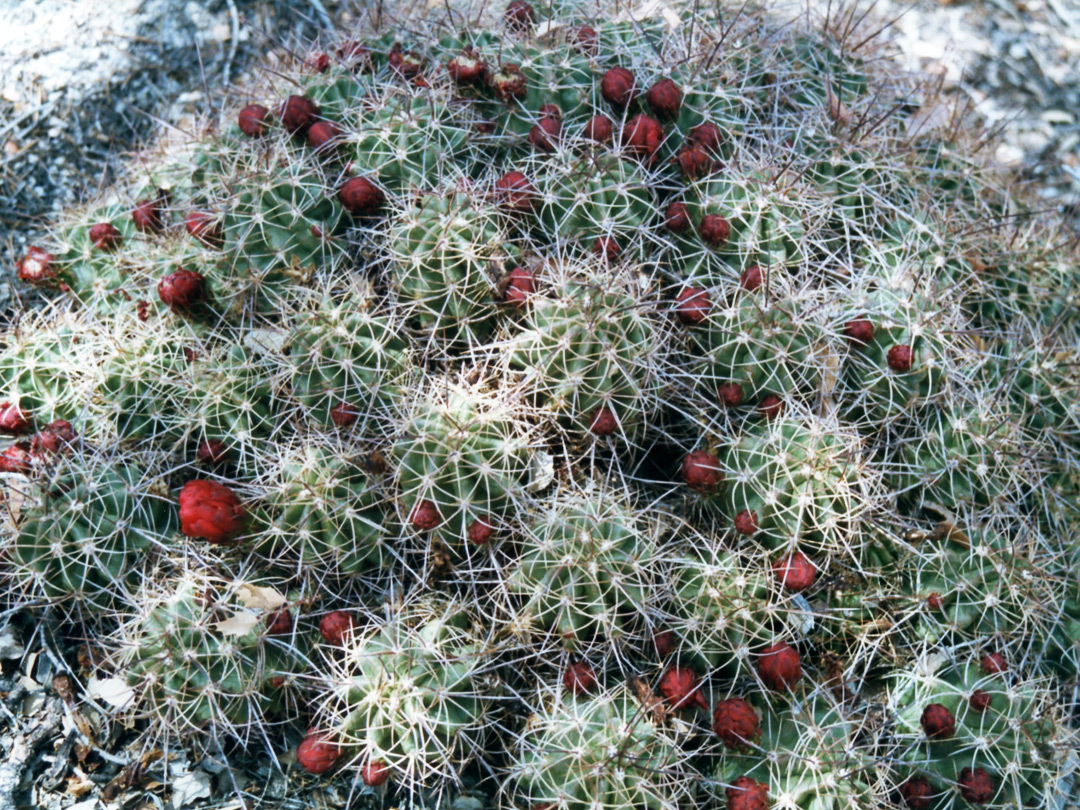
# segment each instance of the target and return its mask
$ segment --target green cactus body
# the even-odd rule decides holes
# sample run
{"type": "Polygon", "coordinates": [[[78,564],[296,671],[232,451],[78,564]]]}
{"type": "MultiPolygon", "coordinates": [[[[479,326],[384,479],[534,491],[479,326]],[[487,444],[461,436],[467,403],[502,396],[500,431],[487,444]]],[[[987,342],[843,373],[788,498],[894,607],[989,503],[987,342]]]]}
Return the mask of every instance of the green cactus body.
{"type": "Polygon", "coordinates": [[[56,252],[55,268],[57,273],[56,281],[76,298],[103,311],[126,300],[122,291],[132,288],[131,267],[124,262],[124,252],[120,248],[124,242],[141,240],[123,206],[114,204],[86,211],[63,231],[63,243],[56,252]],[[91,230],[97,223],[108,223],[118,231],[118,248],[106,249],[95,246],[90,235],[91,230]]]}
{"type": "Polygon", "coordinates": [[[17,405],[26,413],[46,422],[59,418],[74,419],[84,405],[93,382],[92,368],[87,367],[83,359],[95,351],[93,344],[96,339],[78,315],[57,311],[29,318],[20,329],[7,331],[0,343],[0,382],[3,400],[17,405]]]}
{"type": "Polygon", "coordinates": [[[506,105],[493,102],[481,106],[507,134],[526,136],[540,117],[540,109],[547,104],[555,104],[560,108],[565,133],[575,131],[593,112],[594,76],[587,60],[574,50],[565,48],[539,48],[531,46],[504,50],[501,56],[502,64],[515,64],[527,80],[524,98],[507,100],[506,105]]]}

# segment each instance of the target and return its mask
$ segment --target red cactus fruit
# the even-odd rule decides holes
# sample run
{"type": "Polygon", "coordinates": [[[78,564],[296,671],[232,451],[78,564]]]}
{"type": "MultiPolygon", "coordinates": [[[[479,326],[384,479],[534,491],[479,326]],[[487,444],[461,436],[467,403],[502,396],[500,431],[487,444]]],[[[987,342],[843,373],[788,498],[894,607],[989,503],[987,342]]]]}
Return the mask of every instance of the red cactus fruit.
{"type": "Polygon", "coordinates": [[[702,147],[694,145],[685,145],[679,150],[674,159],[682,175],[689,180],[696,180],[711,174],[717,166],[714,160],[702,147]]]}
{"type": "Polygon", "coordinates": [[[342,646],[347,638],[351,636],[354,628],[354,620],[352,614],[342,609],[325,614],[320,620],[319,627],[320,636],[329,644],[336,646],[342,646]]]}
{"type": "Polygon", "coordinates": [[[714,246],[722,246],[729,239],[731,231],[730,223],[722,216],[714,214],[708,214],[703,216],[699,226],[699,233],[704,241],[714,246]]]}
{"type": "Polygon", "coordinates": [[[813,584],[817,569],[809,558],[799,551],[794,552],[774,562],[772,568],[779,583],[788,591],[797,592],[807,589],[813,584]]]}
{"type": "Polygon", "coordinates": [[[569,665],[565,671],[562,680],[564,689],[575,695],[581,695],[586,694],[594,690],[597,684],[597,680],[593,669],[587,662],[579,661],[569,665]]]}
{"type": "Polygon", "coordinates": [[[991,652],[983,655],[980,660],[980,666],[983,672],[989,675],[1001,674],[1008,670],[1008,665],[1006,660],[1002,654],[998,652],[991,652]]]}
{"type": "Polygon", "coordinates": [[[161,278],[158,283],[157,290],[160,300],[175,311],[188,311],[205,297],[205,278],[201,273],[180,267],[177,270],[161,278]]]}
{"type": "Polygon", "coordinates": [[[188,234],[207,247],[220,248],[223,242],[220,227],[213,213],[204,211],[194,210],[187,213],[185,220],[185,226],[188,234]]]}
{"type": "Polygon", "coordinates": [[[539,122],[531,128],[528,138],[531,145],[538,150],[544,152],[550,152],[555,150],[557,142],[561,134],[562,125],[560,119],[550,116],[541,118],[539,122]]]}
{"type": "Polygon", "coordinates": [[[562,109],[556,104],[552,103],[548,103],[541,106],[539,110],[539,114],[540,118],[554,118],[561,121],[563,116],[562,109]]]}
{"type": "Polygon", "coordinates": [[[683,232],[690,227],[690,217],[685,203],[680,202],[676,202],[669,205],[665,212],[665,226],[670,230],[677,233],[683,232]]]}
{"type": "Polygon", "coordinates": [[[740,384],[728,381],[718,385],[717,391],[719,402],[727,408],[738,407],[744,400],[744,392],[740,384]]]}
{"type": "Polygon", "coordinates": [[[383,205],[385,198],[382,190],[370,180],[364,177],[353,177],[346,181],[339,190],[338,194],[339,200],[344,208],[351,213],[358,216],[369,216],[377,212],[383,205]]]}
{"type": "Polygon", "coordinates": [[[489,85],[502,102],[507,103],[513,100],[525,98],[527,91],[527,80],[524,74],[516,64],[504,64],[489,78],[489,85]]]}
{"type": "Polygon", "coordinates": [[[621,135],[622,145],[634,154],[647,165],[652,165],[655,161],[656,153],[664,139],[664,133],[660,124],[654,119],[646,115],[641,114],[633,117],[624,125],[621,135]]]}
{"type": "Polygon", "coordinates": [[[31,438],[29,449],[31,455],[38,457],[49,454],[56,454],[66,449],[76,440],[77,436],[70,422],[66,420],[60,419],[45,425],[31,438]]]}
{"type": "Polygon", "coordinates": [[[214,545],[232,544],[244,530],[246,521],[246,511],[236,494],[226,486],[216,481],[197,479],[186,482],[179,495],[181,530],[185,536],[203,539],[214,545]]]}
{"type": "Polygon", "coordinates": [[[329,732],[309,732],[297,749],[297,759],[300,765],[309,773],[316,775],[321,775],[332,769],[341,757],[343,752],[341,748],[332,741],[329,732]]]}
{"type": "Polygon", "coordinates": [[[742,510],[734,517],[734,527],[739,534],[746,536],[752,536],[758,531],[758,520],[756,512],[751,510],[742,510]]]}
{"type": "Polygon", "coordinates": [[[314,122],[307,130],[307,139],[310,146],[317,152],[325,153],[335,151],[339,145],[343,132],[334,122],[323,120],[314,122]]]}
{"type": "Polygon", "coordinates": [[[969,699],[969,705],[972,710],[980,714],[986,711],[992,704],[992,694],[984,690],[974,690],[969,699]]]}
{"type": "Polygon", "coordinates": [[[587,122],[583,131],[583,135],[586,139],[603,144],[611,144],[613,139],[613,125],[611,119],[603,115],[595,115],[587,122]]]}
{"type": "Polygon", "coordinates": [[[592,246],[592,252],[606,261],[614,261],[622,251],[618,242],[613,236],[601,236],[596,239],[592,246]]]}
{"type": "Polygon", "coordinates": [[[720,700],[716,705],[713,712],[713,730],[728,749],[739,749],[749,747],[747,745],[761,736],[761,731],[759,717],[753,708],[745,699],[736,697],[720,700]]]}
{"type": "Polygon", "coordinates": [[[296,135],[304,135],[309,127],[319,118],[321,112],[319,107],[316,103],[302,95],[291,95],[283,102],[279,116],[282,124],[289,133],[296,135]]]}
{"type": "Polygon", "coordinates": [[[760,266],[754,265],[745,270],[740,277],[740,286],[747,291],[754,291],[760,287],[762,283],[762,272],[760,266]]]}
{"type": "Polygon", "coordinates": [[[110,223],[106,222],[97,223],[90,227],[88,234],[90,241],[96,249],[106,252],[110,252],[116,249],[122,244],[123,238],[122,233],[114,226],[110,223]]]}
{"type": "Polygon", "coordinates": [[[768,810],[769,806],[768,787],[767,783],[760,783],[745,775],[737,778],[725,791],[727,810],[768,810]]]}
{"type": "Polygon", "coordinates": [[[386,762],[380,759],[366,763],[361,772],[361,777],[365,785],[373,787],[381,786],[387,782],[390,776],[390,769],[386,762]]]}
{"type": "Polygon", "coordinates": [[[339,427],[348,427],[352,425],[357,421],[359,414],[355,407],[349,403],[343,403],[336,404],[330,411],[330,417],[333,423],[339,427]]]}
{"type": "Polygon", "coordinates": [[[766,648],[759,657],[757,669],[763,683],[769,688],[776,691],[783,691],[791,688],[799,681],[802,675],[800,656],[796,650],[789,645],[781,642],[766,648]]]}
{"type": "Polygon", "coordinates": [[[761,399],[758,405],[758,413],[764,419],[769,420],[777,418],[783,414],[784,408],[784,401],[778,395],[770,394],[761,399]]]}
{"type": "Polygon", "coordinates": [[[658,656],[665,658],[675,653],[678,648],[678,639],[674,632],[670,630],[664,630],[654,634],[653,639],[653,644],[658,656]]]}
{"type": "Polygon", "coordinates": [[[608,70],[601,79],[601,94],[608,103],[619,109],[625,109],[637,95],[635,84],[635,77],[631,71],[622,67],[616,67],[608,70]]]}
{"type": "Polygon", "coordinates": [[[708,710],[708,704],[700,690],[700,679],[692,667],[669,666],[662,675],[657,689],[668,701],[673,709],[679,709],[695,707],[708,710]]]}
{"type": "Polygon", "coordinates": [[[605,406],[595,409],[590,417],[589,428],[590,432],[598,436],[604,436],[614,434],[618,428],[618,422],[615,414],[611,408],[605,406]]]}
{"type": "Polygon", "coordinates": [[[898,344],[890,348],[887,354],[886,358],[889,368],[896,372],[901,373],[907,372],[911,369],[913,362],[913,353],[912,348],[908,345],[898,344]]]}
{"type": "Polygon", "coordinates": [[[704,449],[691,452],[685,458],[682,465],[682,474],[685,482],[691,489],[703,493],[716,493],[724,477],[720,467],[718,457],[704,449]]]}
{"type": "Polygon", "coordinates": [[[267,634],[277,636],[290,634],[293,628],[293,617],[291,611],[287,609],[283,609],[270,614],[265,617],[265,622],[267,626],[267,634]]]}
{"type": "Polygon", "coordinates": [[[163,209],[165,201],[160,195],[159,197],[137,202],[132,211],[132,221],[136,229],[145,233],[159,233],[164,229],[163,216],[163,209]]]}
{"type": "Polygon", "coordinates": [[[646,97],[647,104],[654,115],[658,118],[675,119],[678,115],[684,97],[680,88],[671,78],[663,78],[654,83],[647,92],[646,97]]]}
{"type": "Polygon", "coordinates": [[[19,435],[29,432],[32,426],[31,420],[20,408],[16,403],[5,401],[0,403],[0,433],[8,435],[19,435]]]}
{"type": "Polygon", "coordinates": [[[705,122],[692,128],[687,135],[686,141],[699,146],[709,152],[714,154],[719,152],[723,134],[718,126],[711,122],[705,122]]]}
{"type": "Polygon", "coordinates": [[[587,25],[583,25],[576,28],[571,37],[571,44],[584,54],[590,56],[596,53],[598,46],[598,36],[596,30],[587,25]]]}
{"type": "Polygon", "coordinates": [[[447,72],[456,84],[463,86],[479,84],[485,76],[487,71],[487,65],[476,52],[471,49],[467,49],[446,63],[447,72]]]}
{"type": "Polygon", "coordinates": [[[873,324],[867,318],[857,318],[846,323],[844,327],[844,333],[847,338],[855,343],[864,345],[868,344],[873,340],[874,332],[873,324]]]}
{"type": "Polygon", "coordinates": [[[929,594],[926,600],[927,607],[932,611],[941,611],[944,605],[942,597],[939,593],[934,592],[934,593],[929,594]]]}
{"type": "Polygon", "coordinates": [[[484,517],[480,517],[475,520],[467,527],[466,534],[469,541],[476,545],[483,545],[489,542],[494,532],[494,528],[488,520],[484,517]]]}
{"type": "Polygon", "coordinates": [[[901,797],[905,804],[913,810],[929,810],[933,803],[934,793],[931,783],[925,777],[912,777],[900,786],[899,791],[901,797]]]}
{"type": "Polygon", "coordinates": [[[920,723],[927,737],[931,739],[942,740],[951,738],[955,730],[955,718],[947,707],[941,704],[934,703],[926,706],[923,711],[920,719],[920,723]]]}
{"type": "Polygon", "coordinates": [[[29,442],[18,442],[0,451],[0,472],[26,474],[30,472],[32,465],[32,456],[29,442]]]}
{"type": "Polygon", "coordinates": [[[394,42],[388,55],[388,62],[391,68],[402,77],[406,79],[413,79],[418,77],[423,67],[423,57],[414,51],[404,51],[400,42],[394,42]]]}
{"type": "Polygon", "coordinates": [[[523,212],[531,210],[533,206],[537,191],[525,175],[517,171],[510,171],[501,176],[495,183],[495,193],[500,205],[509,210],[523,212]]]}
{"type": "Polygon", "coordinates": [[[263,105],[255,104],[249,104],[239,111],[237,122],[239,128],[244,135],[255,138],[264,136],[268,131],[270,114],[270,110],[263,105]]]}
{"type": "Polygon", "coordinates": [[[508,276],[504,293],[504,302],[519,308],[523,307],[536,288],[534,274],[526,268],[518,266],[512,269],[508,276]]]}
{"type": "Polygon", "coordinates": [[[974,768],[966,767],[962,769],[958,783],[962,797],[969,803],[979,805],[988,803],[993,799],[996,787],[993,777],[983,768],[974,768]]]}
{"type": "Polygon", "coordinates": [[[198,461],[207,464],[218,464],[225,460],[228,450],[227,446],[223,441],[216,439],[208,439],[201,442],[196,451],[196,457],[198,461]]]}
{"type": "Polygon", "coordinates": [[[56,278],[56,272],[52,265],[54,257],[41,247],[31,246],[24,257],[17,266],[18,279],[31,284],[44,284],[56,278]]]}
{"type": "Polygon", "coordinates": [[[536,23],[537,15],[533,6],[524,0],[513,0],[508,5],[504,13],[504,20],[509,30],[519,33],[525,32],[536,23]]]}
{"type": "Polygon", "coordinates": [[[496,126],[494,122],[488,121],[480,121],[475,124],[476,131],[482,134],[488,135],[493,134],[496,130],[496,126]]]}
{"type": "Polygon", "coordinates": [[[688,325],[694,325],[699,324],[706,320],[711,309],[711,299],[708,291],[700,287],[683,287],[676,300],[676,314],[682,323],[688,325]]]}
{"type": "Polygon", "coordinates": [[[440,525],[442,518],[436,505],[431,500],[421,500],[415,504],[409,516],[409,523],[415,528],[420,531],[429,531],[440,525]]]}
{"type": "Polygon", "coordinates": [[[317,52],[309,55],[305,60],[304,64],[306,69],[313,73],[325,73],[329,70],[330,62],[329,56],[323,52],[317,52]]]}

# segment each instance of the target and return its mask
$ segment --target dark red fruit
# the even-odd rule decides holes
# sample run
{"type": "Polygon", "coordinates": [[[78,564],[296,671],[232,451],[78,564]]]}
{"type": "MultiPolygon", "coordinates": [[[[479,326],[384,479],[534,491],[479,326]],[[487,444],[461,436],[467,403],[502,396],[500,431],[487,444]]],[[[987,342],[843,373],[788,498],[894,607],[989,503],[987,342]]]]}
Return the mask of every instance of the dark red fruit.
{"type": "Polygon", "coordinates": [[[60,419],[43,426],[30,440],[30,453],[34,456],[40,456],[48,454],[55,454],[67,449],[76,440],[77,435],[69,421],[60,419]]]}
{"type": "Polygon", "coordinates": [[[375,787],[385,784],[388,780],[390,776],[390,768],[383,760],[377,759],[366,764],[361,771],[361,776],[365,785],[375,787]]]}
{"type": "Polygon", "coordinates": [[[992,694],[984,690],[974,690],[969,699],[969,705],[972,710],[980,714],[986,711],[992,704],[992,694]]]}
{"type": "Polygon", "coordinates": [[[504,298],[505,302],[519,308],[523,307],[536,288],[534,274],[526,268],[518,266],[511,270],[505,287],[504,298]]]}
{"type": "Polygon", "coordinates": [[[521,33],[526,31],[536,23],[537,16],[534,7],[524,0],[513,0],[508,5],[504,13],[504,19],[509,30],[521,33]]]}
{"type": "Polygon", "coordinates": [[[755,265],[746,269],[740,276],[740,286],[747,291],[753,291],[759,288],[762,283],[762,274],[760,266],[755,265]]]}
{"type": "Polygon", "coordinates": [[[598,46],[598,36],[596,30],[586,25],[581,25],[574,32],[571,39],[571,44],[573,45],[585,55],[590,56],[595,54],[598,46]]]}
{"type": "Polygon", "coordinates": [[[139,201],[135,206],[132,212],[132,221],[137,230],[146,233],[159,233],[164,229],[163,216],[163,209],[166,201],[160,196],[154,199],[139,201]]]}
{"type": "Polygon", "coordinates": [[[264,106],[257,104],[251,104],[244,107],[238,114],[238,126],[245,135],[255,138],[264,136],[268,131],[269,124],[270,110],[264,106]]]}
{"type": "Polygon", "coordinates": [[[758,412],[761,417],[767,420],[775,419],[781,416],[784,410],[784,402],[778,395],[770,394],[763,397],[758,406],[758,412]]]}
{"type": "Polygon", "coordinates": [[[962,769],[958,783],[962,797],[971,804],[986,804],[993,799],[996,787],[992,776],[982,768],[974,768],[966,767],[962,769]]]}
{"type": "Polygon", "coordinates": [[[980,660],[980,665],[983,672],[989,675],[1000,674],[1008,671],[1008,665],[1003,655],[998,652],[992,652],[983,655],[980,660]]]}
{"type": "Polygon", "coordinates": [[[682,474],[685,482],[693,490],[704,493],[715,493],[724,479],[720,466],[718,457],[703,449],[691,452],[685,458],[682,465],[682,474]]]}
{"type": "Polygon", "coordinates": [[[480,517],[473,521],[467,528],[466,533],[468,540],[474,544],[481,545],[488,543],[493,535],[494,531],[493,527],[486,518],[480,517]]]}
{"type": "Polygon", "coordinates": [[[668,78],[658,80],[647,91],[646,98],[649,108],[656,117],[661,118],[673,119],[677,117],[682,103],[682,92],[679,86],[672,80],[668,78]]]}
{"type": "Polygon", "coordinates": [[[541,119],[546,118],[554,118],[561,121],[563,116],[562,109],[556,104],[552,103],[548,103],[541,106],[539,110],[539,115],[541,119]]]}
{"type": "Polygon", "coordinates": [[[562,681],[565,689],[575,695],[582,695],[593,691],[597,684],[595,673],[592,667],[583,660],[569,665],[564,673],[562,681]]]}
{"type": "Polygon", "coordinates": [[[520,69],[516,64],[504,64],[489,78],[489,84],[496,95],[502,102],[507,103],[513,100],[525,98],[527,91],[527,79],[520,69]]]}
{"type": "Polygon", "coordinates": [[[691,223],[687,207],[683,202],[676,202],[669,205],[665,212],[665,226],[674,233],[682,232],[689,228],[691,223]]]}
{"type": "Polygon", "coordinates": [[[656,633],[653,637],[653,644],[658,656],[662,657],[666,657],[674,653],[678,647],[678,640],[674,632],[670,630],[665,630],[656,633]]]}
{"type": "Polygon", "coordinates": [[[757,714],[751,705],[744,699],[735,697],[721,700],[717,703],[713,713],[713,730],[728,749],[748,748],[750,743],[761,736],[760,722],[757,714]]]}
{"type": "Polygon", "coordinates": [[[352,425],[357,421],[359,414],[355,407],[348,403],[339,403],[330,409],[330,417],[334,424],[339,427],[348,427],[352,425]]]}
{"type": "Polygon", "coordinates": [[[297,750],[297,759],[300,765],[309,773],[316,775],[321,775],[332,769],[340,758],[343,752],[339,746],[332,742],[329,734],[325,732],[310,732],[300,744],[297,750]]]}
{"type": "Polygon", "coordinates": [[[279,116],[282,124],[289,133],[296,135],[304,135],[307,129],[320,117],[320,107],[314,102],[302,95],[291,95],[283,102],[279,116]]]}
{"type": "Polygon", "coordinates": [[[342,646],[347,638],[351,636],[354,628],[354,622],[352,614],[346,611],[338,610],[324,615],[319,621],[319,632],[323,639],[329,644],[336,646],[342,646]]]}
{"type": "Polygon", "coordinates": [[[218,464],[225,460],[228,450],[227,446],[223,441],[216,439],[209,439],[201,442],[196,451],[196,457],[199,462],[210,464],[218,464]]]}
{"type": "Polygon", "coordinates": [[[719,385],[717,389],[718,399],[720,403],[726,407],[737,407],[742,404],[744,398],[744,394],[743,390],[739,384],[734,382],[724,382],[719,385]]]}
{"type": "Polygon", "coordinates": [[[931,739],[942,740],[951,738],[955,730],[955,718],[948,708],[944,704],[928,704],[922,712],[920,723],[927,737],[931,739]]]}
{"type": "Polygon", "coordinates": [[[368,216],[377,212],[383,205],[385,198],[383,192],[370,180],[364,177],[353,177],[346,181],[339,190],[338,194],[339,200],[344,208],[351,213],[358,216],[368,216]]]}
{"type": "Polygon", "coordinates": [[[889,368],[896,372],[902,373],[910,370],[913,362],[913,352],[910,346],[906,345],[895,345],[889,349],[886,359],[889,368]]]}
{"type": "Polygon", "coordinates": [[[186,482],[179,495],[181,530],[185,536],[201,539],[215,545],[233,544],[245,528],[247,514],[238,497],[230,488],[216,481],[197,479],[186,482]]]}
{"type": "Polygon", "coordinates": [[[395,41],[388,55],[388,63],[392,69],[405,79],[414,79],[419,75],[423,67],[423,57],[413,51],[404,51],[400,43],[395,41]]]}
{"type": "Polygon", "coordinates": [[[160,300],[175,311],[188,311],[205,297],[205,278],[199,273],[181,267],[160,279],[157,288],[160,300]]]}
{"type": "Polygon", "coordinates": [[[817,570],[813,563],[801,551],[797,551],[775,561],[772,567],[774,573],[779,583],[788,591],[797,592],[807,589],[813,584],[817,570]]]}
{"type": "Polygon", "coordinates": [[[0,451],[0,472],[9,473],[28,474],[31,469],[33,456],[30,452],[30,442],[18,442],[0,451]]]}
{"type": "Polygon", "coordinates": [[[466,49],[463,53],[456,56],[446,64],[446,70],[457,85],[472,85],[479,84],[485,77],[487,70],[487,65],[472,49],[466,49]]]}
{"type": "Polygon", "coordinates": [[[321,52],[316,52],[308,56],[305,61],[305,67],[310,71],[314,73],[325,73],[329,70],[330,62],[329,56],[325,53],[321,52]]]}
{"type": "Polygon", "coordinates": [[[734,523],[735,528],[738,533],[745,536],[752,536],[758,531],[757,513],[751,510],[742,510],[735,516],[734,523]]]}
{"type": "Polygon", "coordinates": [[[110,223],[106,222],[97,223],[90,227],[88,234],[90,241],[96,249],[106,252],[110,252],[118,248],[121,244],[123,240],[122,233],[114,226],[110,223]]]}
{"type": "Polygon", "coordinates": [[[899,793],[905,804],[913,810],[929,810],[933,803],[934,793],[931,783],[924,777],[912,777],[899,787],[899,793]]]}
{"type": "Polygon", "coordinates": [[[939,611],[943,608],[943,600],[940,594],[935,592],[929,595],[926,600],[927,607],[932,610],[939,611]]]}
{"type": "Polygon", "coordinates": [[[512,171],[505,174],[496,181],[495,188],[496,197],[502,206],[510,210],[524,212],[532,209],[537,192],[534,186],[521,172],[512,171]]]}
{"type": "Polygon", "coordinates": [[[608,117],[601,115],[595,115],[586,123],[583,134],[586,139],[603,144],[611,144],[613,139],[613,126],[612,122],[608,117]]]}
{"type": "Polygon", "coordinates": [[[633,117],[623,127],[621,140],[623,146],[645,163],[651,166],[655,161],[656,153],[664,139],[664,132],[659,122],[648,116],[641,114],[633,117]]]}
{"type": "Polygon", "coordinates": [[[44,284],[56,278],[56,272],[52,265],[54,257],[41,247],[31,245],[26,255],[18,264],[17,269],[19,279],[30,284],[44,284]]]}
{"type": "Polygon", "coordinates": [[[308,128],[307,137],[309,145],[317,152],[333,152],[339,145],[343,132],[334,122],[322,120],[315,122],[308,128]]]}
{"type": "Polygon", "coordinates": [[[713,158],[701,147],[694,145],[686,145],[679,150],[674,160],[679,167],[681,173],[687,180],[697,180],[710,174],[716,169],[716,164],[713,158]]]}
{"type": "Polygon", "coordinates": [[[592,252],[607,261],[613,261],[617,258],[621,251],[618,241],[613,236],[603,236],[597,238],[592,245],[592,252]]]}
{"type": "Polygon", "coordinates": [[[0,404],[0,433],[8,435],[18,435],[28,433],[32,426],[30,417],[24,414],[17,404],[6,401],[0,404]]]}
{"type": "Polygon", "coordinates": [[[271,614],[265,617],[268,635],[287,635],[291,633],[293,626],[293,617],[291,613],[288,609],[284,609],[271,614]]]}
{"type": "Polygon", "coordinates": [[[800,657],[797,651],[786,643],[777,643],[764,650],[760,656],[757,669],[763,683],[769,688],[776,691],[783,691],[789,689],[800,680],[802,674],[800,657]]]}
{"type": "Polygon", "coordinates": [[[667,700],[674,709],[690,708],[695,706],[702,709],[708,709],[708,705],[700,690],[700,679],[692,667],[671,666],[667,668],[662,675],[657,689],[667,700]]]}
{"type": "Polygon", "coordinates": [[[731,230],[730,224],[724,217],[714,214],[708,214],[703,216],[699,226],[699,233],[704,241],[714,246],[720,246],[727,242],[730,236],[731,230]]]}
{"type": "Polygon", "coordinates": [[[190,211],[185,217],[185,225],[187,233],[207,247],[220,248],[223,242],[219,225],[213,213],[202,211],[190,211]]]}
{"type": "Polygon", "coordinates": [[[688,325],[694,325],[699,324],[706,320],[711,309],[711,299],[708,291],[699,287],[684,287],[680,292],[676,300],[676,313],[682,323],[688,325]]]}
{"type": "Polygon", "coordinates": [[[846,323],[844,327],[844,333],[847,338],[853,342],[864,345],[869,343],[873,340],[874,332],[873,325],[868,319],[862,318],[858,318],[846,323]]]}
{"type": "Polygon", "coordinates": [[[436,504],[429,500],[422,500],[414,505],[409,517],[409,523],[415,528],[420,531],[429,531],[437,527],[443,521],[436,504]]]}
{"type": "Polygon", "coordinates": [[[760,783],[745,775],[737,778],[725,791],[727,810],[769,810],[768,784],[760,783]]]}
{"type": "Polygon", "coordinates": [[[686,138],[687,142],[698,146],[704,149],[711,154],[715,154],[719,152],[720,147],[723,135],[719,127],[711,122],[705,122],[692,128],[689,132],[686,138]]]}
{"type": "Polygon", "coordinates": [[[610,104],[619,109],[625,109],[636,96],[635,78],[632,72],[622,67],[616,67],[608,70],[602,78],[600,86],[603,98],[610,104]]]}
{"type": "Polygon", "coordinates": [[[528,138],[531,145],[538,150],[544,152],[550,152],[555,150],[557,142],[561,134],[562,125],[560,119],[553,117],[542,117],[538,123],[531,128],[528,138]]]}
{"type": "Polygon", "coordinates": [[[589,429],[594,435],[601,436],[612,435],[618,428],[618,422],[614,413],[609,407],[601,407],[594,410],[590,419],[589,429]]]}

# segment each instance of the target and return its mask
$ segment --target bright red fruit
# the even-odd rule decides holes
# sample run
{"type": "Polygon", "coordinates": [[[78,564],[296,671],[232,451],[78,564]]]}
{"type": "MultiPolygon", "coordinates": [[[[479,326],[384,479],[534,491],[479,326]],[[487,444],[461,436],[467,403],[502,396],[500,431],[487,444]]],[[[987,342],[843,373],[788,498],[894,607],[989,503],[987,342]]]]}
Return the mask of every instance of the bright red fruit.
{"type": "Polygon", "coordinates": [[[784,691],[790,688],[799,681],[802,675],[800,657],[797,651],[786,643],[777,643],[764,650],[760,655],[757,668],[759,676],[767,687],[776,691],[784,691]]]}
{"type": "Polygon", "coordinates": [[[688,667],[672,666],[667,668],[661,677],[658,687],[659,692],[665,697],[674,709],[689,708],[695,706],[708,710],[708,705],[700,690],[700,680],[694,669],[688,667]]]}
{"type": "Polygon", "coordinates": [[[727,810],[769,810],[768,785],[764,783],[760,783],[745,775],[737,778],[725,791],[727,810]]]}
{"type": "Polygon", "coordinates": [[[338,196],[342,206],[352,214],[360,216],[368,216],[377,212],[383,204],[385,199],[383,192],[370,179],[363,177],[353,177],[346,181],[339,190],[338,196]]]}
{"type": "Polygon", "coordinates": [[[788,591],[797,592],[807,589],[813,584],[817,569],[808,557],[798,550],[776,561],[772,565],[773,571],[781,585],[788,591]]]}
{"type": "Polygon", "coordinates": [[[94,224],[89,230],[88,235],[91,242],[96,249],[106,252],[110,252],[118,248],[121,244],[123,240],[121,232],[114,226],[111,223],[105,222],[94,224]]]}
{"type": "Polygon", "coordinates": [[[409,522],[412,526],[420,531],[428,531],[434,529],[443,521],[436,504],[429,500],[420,500],[413,508],[409,517],[409,522]]]}
{"type": "Polygon", "coordinates": [[[216,545],[231,544],[244,531],[247,513],[236,494],[224,484],[209,480],[198,479],[186,482],[179,495],[181,530],[188,537],[199,538],[216,545]]]}
{"type": "Polygon", "coordinates": [[[26,255],[18,264],[17,269],[19,279],[30,284],[44,284],[56,278],[56,272],[52,265],[54,257],[41,247],[31,245],[26,255]]]}
{"type": "Polygon", "coordinates": [[[387,782],[390,776],[390,768],[383,760],[377,759],[366,764],[361,771],[361,778],[367,786],[377,787],[387,782]]]}
{"type": "Polygon", "coordinates": [[[205,277],[200,273],[180,267],[175,271],[163,277],[158,283],[157,290],[160,300],[175,311],[183,311],[191,309],[194,305],[203,300],[205,293],[205,277]]]}
{"type": "Polygon", "coordinates": [[[320,620],[319,625],[320,636],[328,643],[340,647],[352,633],[354,628],[354,621],[352,616],[349,612],[338,610],[324,615],[320,620]]]}
{"type": "Polygon", "coordinates": [[[713,731],[729,749],[748,748],[750,743],[761,736],[761,731],[759,717],[751,705],[744,698],[727,698],[716,703],[713,714],[713,731]]]}
{"type": "Polygon", "coordinates": [[[690,453],[685,458],[682,465],[682,472],[684,480],[691,489],[704,493],[713,493],[717,491],[724,477],[720,467],[718,457],[706,450],[698,450],[690,453]]]}
{"type": "Polygon", "coordinates": [[[711,309],[711,299],[708,291],[699,287],[684,287],[678,295],[676,303],[676,313],[682,323],[688,325],[694,325],[699,324],[707,318],[711,309]]]}
{"type": "Polygon", "coordinates": [[[261,137],[267,134],[270,114],[269,108],[258,104],[249,104],[239,111],[237,122],[241,131],[249,137],[261,137]]]}
{"type": "Polygon", "coordinates": [[[10,435],[18,435],[28,432],[31,427],[31,419],[23,413],[17,404],[5,401],[0,403],[0,433],[10,435]]]}
{"type": "Polygon", "coordinates": [[[328,732],[310,732],[301,743],[297,750],[297,759],[300,765],[308,772],[315,775],[321,775],[332,769],[340,758],[343,752],[339,746],[332,742],[328,732]]]}

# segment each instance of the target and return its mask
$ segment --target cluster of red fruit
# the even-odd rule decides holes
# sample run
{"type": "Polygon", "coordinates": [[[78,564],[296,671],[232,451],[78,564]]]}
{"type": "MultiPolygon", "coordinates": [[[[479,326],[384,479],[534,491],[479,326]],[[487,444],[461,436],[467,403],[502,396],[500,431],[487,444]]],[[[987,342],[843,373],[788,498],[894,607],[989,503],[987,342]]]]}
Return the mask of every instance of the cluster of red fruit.
{"type": "MultiPolygon", "coordinates": [[[[0,472],[26,474],[30,473],[34,461],[43,459],[61,452],[76,440],[77,436],[70,422],[60,419],[42,426],[28,439],[17,441],[0,452],[0,472]]],[[[0,403],[0,435],[22,436],[33,432],[33,418],[23,412],[17,404],[5,401],[0,403]]]]}

